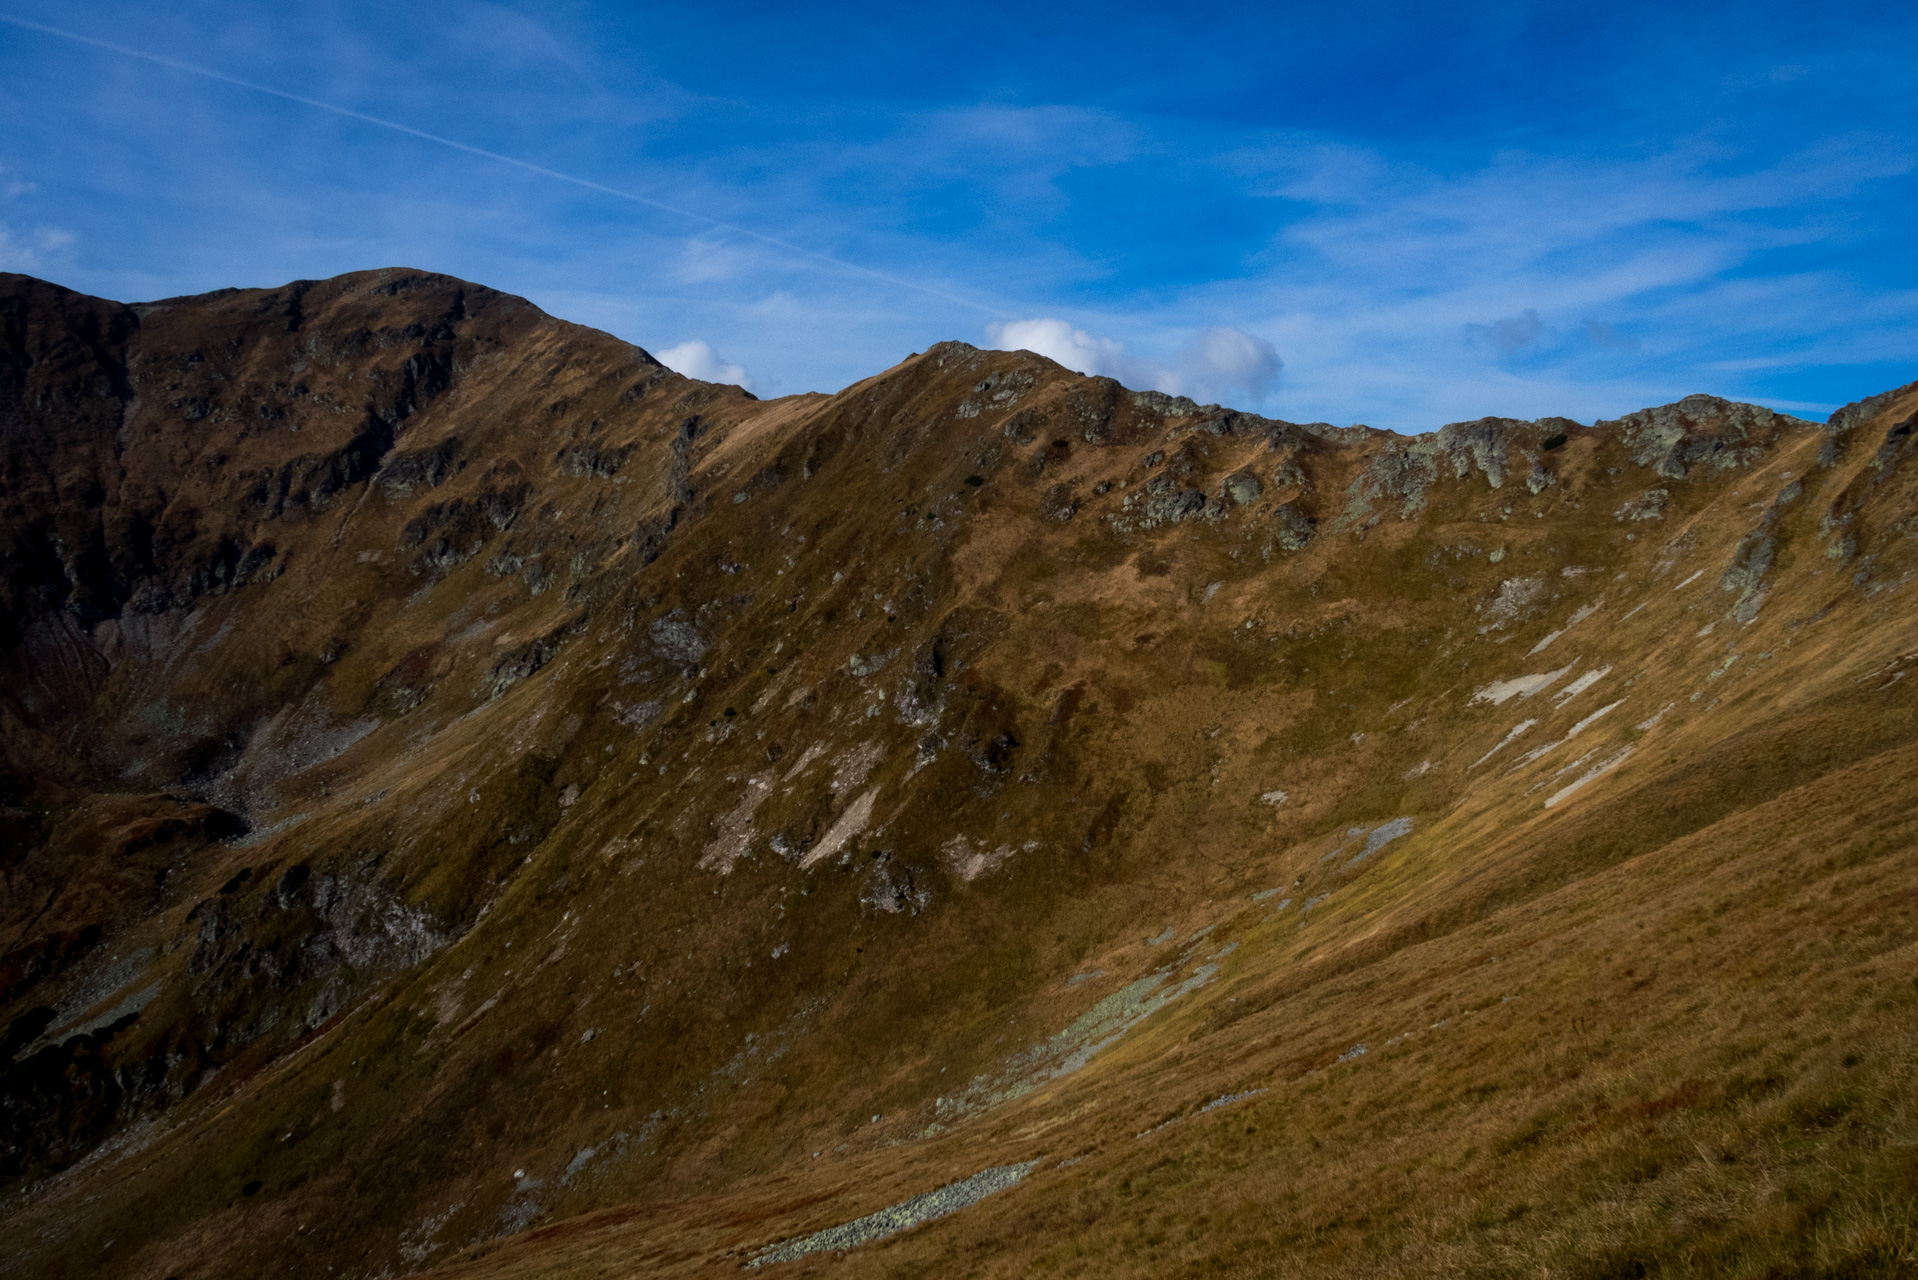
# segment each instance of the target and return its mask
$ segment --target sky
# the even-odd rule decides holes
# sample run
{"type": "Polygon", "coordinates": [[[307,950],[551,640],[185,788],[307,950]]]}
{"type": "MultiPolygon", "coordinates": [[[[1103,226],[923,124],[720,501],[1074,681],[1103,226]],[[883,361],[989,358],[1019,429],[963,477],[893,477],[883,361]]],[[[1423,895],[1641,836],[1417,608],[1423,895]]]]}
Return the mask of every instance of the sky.
{"type": "Polygon", "coordinates": [[[440,271],[528,297],[553,315],[610,330],[692,376],[737,382],[763,396],[838,389],[944,339],[1039,352],[1078,370],[1283,418],[1421,431],[1484,415],[1602,418],[1705,391],[1819,419],[1839,405],[1918,378],[1918,9],[1900,4],[1649,3],[1033,4],[436,3],[0,2],[0,266],[126,302],[400,265],[440,271]]]}

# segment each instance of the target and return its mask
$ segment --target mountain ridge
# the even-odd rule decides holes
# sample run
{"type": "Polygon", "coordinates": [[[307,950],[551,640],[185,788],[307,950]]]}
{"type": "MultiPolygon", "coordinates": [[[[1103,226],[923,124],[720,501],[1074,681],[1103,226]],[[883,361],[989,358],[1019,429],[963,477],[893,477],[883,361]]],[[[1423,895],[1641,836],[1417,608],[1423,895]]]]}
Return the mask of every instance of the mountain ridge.
{"type": "MultiPolygon", "coordinates": [[[[1700,833],[1753,830],[1772,877],[1877,875],[1888,884],[1858,965],[1908,965],[1908,830],[1858,773],[1909,757],[1910,385],[1843,409],[1822,426],[1705,396],[1595,424],[1482,418],[1421,436],[1281,422],[1075,375],[1035,356],[943,343],[839,393],[767,400],[674,375],[639,349],[465,281],[392,269],[124,307],[12,276],[2,282],[6,814],[4,1168],[11,1268],[34,1274],[528,1273],[612,1266],[688,1275],[992,1168],[1056,1159],[960,1215],[846,1256],[845,1264],[909,1274],[961,1240],[978,1274],[1029,1269],[1054,1240],[1149,1268],[1352,1269],[1527,1256],[1521,1215],[1423,1235],[1387,1209],[1377,1171],[1351,1184],[1382,1226],[1323,1223],[1265,1263],[1244,1251],[1273,1233],[1238,1222],[1158,1240],[1126,1236],[1127,1144],[1175,1142],[1212,1096],[1271,1125],[1347,1078],[1422,1097],[1413,1039],[1328,1038],[1323,994],[1349,979],[1412,993],[1351,1008],[1417,1007],[1489,966],[1454,953],[1584,891],[1641,896],[1657,855],[1690,860],[1727,903],[1749,895],[1700,833]],[[1861,861],[1819,871],[1808,818],[1778,806],[1823,779],[1873,816],[1861,861]],[[1293,1047],[1273,1020],[1320,1027],[1293,1047]],[[1073,1197],[1104,1207],[1072,1227],[1073,1197]]],[[[1775,1084],[1734,1096],[1707,1074],[1644,1114],[1649,1125],[1763,1125],[1825,1090],[1825,1067],[1776,1067],[1775,1084]]],[[[1652,1226],[1547,1257],[1671,1257],[1723,1235],[1769,1266],[1794,1236],[1755,1210],[1663,1240],[1652,1226]]],[[[1534,1137],[1497,1139],[1514,1159],[1588,1150],[1562,1096],[1577,1075],[1503,1087],[1540,1098],[1534,1137]]],[[[1899,1228],[1842,1192],[1825,1209],[1832,1266],[1899,1228]]],[[[1542,1044],[1595,1013],[1541,978],[1542,1044]]],[[[1807,978],[1760,973],[1713,992],[1731,1008],[1807,978]]],[[[1459,1125],[1524,1125],[1495,1091],[1467,1101],[1459,1125]]],[[[1776,901],[1733,911],[1739,940],[1777,925],[1776,901]]],[[[1684,1198],[1678,1160],[1632,1185],[1684,1198]]],[[[1815,1133],[1846,1139],[1845,1115],[1895,1116],[1855,1100],[1815,1133]]],[[[1875,1098],[1904,1070],[1874,1047],[1875,1098]]],[[[1710,961],[1709,924],[1669,926],[1710,961]]],[[[1567,948],[1562,923],[1528,945],[1567,948]]]]}

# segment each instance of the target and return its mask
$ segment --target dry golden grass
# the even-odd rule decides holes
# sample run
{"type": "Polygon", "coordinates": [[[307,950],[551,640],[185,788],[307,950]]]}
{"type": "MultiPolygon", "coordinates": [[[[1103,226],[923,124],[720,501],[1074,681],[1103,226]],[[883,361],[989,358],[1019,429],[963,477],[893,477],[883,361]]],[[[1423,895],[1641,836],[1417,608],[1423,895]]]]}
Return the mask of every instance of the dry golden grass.
{"type": "MultiPolygon", "coordinates": [[[[1081,1156],[952,1219],[847,1255],[833,1270],[850,1275],[1879,1275],[1912,1266],[1918,1131],[1911,1108],[1918,1037],[1918,864],[1912,856],[1918,816],[1882,783],[1918,767],[1918,747],[1863,762],[1443,938],[1411,945],[1218,1025],[1223,1003],[1254,998],[1244,978],[1200,1006],[1172,1014],[1083,1076],[1022,1100],[994,1129],[1017,1140],[1046,1112],[1068,1116],[1020,1155],[1081,1156]],[[1208,1098],[1253,1087],[1268,1092],[1211,1113],[1195,1113],[1208,1098]],[[1330,1062],[1355,1042],[1372,1048],[1355,1062],[1330,1062]]],[[[836,1220],[880,1200],[878,1152],[837,1180],[859,1192],[832,1205],[755,1206],[727,1221],[724,1203],[701,1200],[552,1229],[446,1275],[592,1275],[733,1265],[696,1252],[671,1260],[652,1240],[706,1241],[711,1252],[749,1242],[769,1211],[836,1220]]]]}
{"type": "MultiPolygon", "coordinates": [[[[689,386],[636,402],[561,330],[544,326],[511,350],[494,403],[476,383],[417,430],[459,432],[487,405],[489,449],[538,483],[510,545],[553,568],[541,591],[476,556],[434,575],[396,567],[406,522],[486,473],[314,521],[312,553],[254,597],[236,591],[206,605],[204,633],[235,623],[182,687],[204,705],[246,680],[379,727],[286,786],[279,827],[248,848],[210,847],[115,945],[153,944],[171,984],[144,1047],[205,1044],[222,1018],[255,1036],[129,1143],[6,1200],[8,1271],[38,1275],[719,1276],[770,1242],[841,1222],[1000,1163],[1041,1160],[1031,1178],[959,1214],[878,1243],[767,1272],[920,1275],[1891,1275],[1912,1265],[1916,681],[1892,678],[1918,646],[1910,608],[1912,480],[1871,453],[1914,395],[1891,405],[1834,468],[1817,465],[1821,433],[1789,427],[1742,466],[1655,478],[1615,430],[1575,432],[1541,493],[1440,470],[1420,508],[1363,488],[1406,443],[1380,434],[1286,444],[1200,431],[1025,357],[941,348],[841,394],[760,404],[689,386]],[[273,976],[310,938],[310,921],[269,901],[291,866],[363,878],[447,932],[418,964],[377,968],[323,1026],[298,1029],[319,984],[273,976]],[[1185,465],[1196,489],[1250,465],[1320,521],[1304,552],[1275,550],[1266,504],[1152,529],[1127,505],[1153,476],[1185,465]],[[1173,964],[1220,968],[1074,1071],[1017,1094],[1018,1065],[1101,999],[1173,964]],[[1769,597],[1747,628],[1718,580],[1789,472],[1806,490],[1779,520],[1769,597]],[[1027,438],[960,409],[985,377],[1032,371],[1027,438]],[[835,857],[803,869],[769,842],[806,849],[872,786],[874,822],[835,857]],[[724,876],[698,864],[759,779],[750,851],[724,876]],[[656,620],[695,619],[708,646],[692,677],[647,647],[656,620]],[[621,484],[552,461],[586,438],[637,449],[621,484]],[[1474,689],[1580,660],[1548,693],[1489,707],[1474,689]],[[1869,488],[1852,561],[1827,555],[1832,504],[1869,488]],[[249,947],[192,969],[208,910],[249,947]],[[967,883],[940,852],[957,835],[1004,860],[967,883]],[[1414,829],[1360,861],[1346,831],[1404,816],[1414,829]],[[498,662],[551,639],[543,664],[491,698],[498,662]],[[1493,626],[1501,582],[1540,580],[1531,608],[1493,626]],[[882,872],[930,894],[899,913],[873,905],[882,872]],[[1672,491],[1661,522],[1612,515],[1655,483],[1672,491]],[[1622,763],[1548,810],[1544,800],[1627,746],[1622,763]],[[691,488],[670,539],[641,538],[691,488]],[[1059,484],[1083,504],[1069,522],[1046,505],[1059,484]],[[859,781],[829,786],[869,746],[878,752],[859,781]],[[1610,665],[1603,680],[1558,705],[1575,676],[1610,665]],[[312,656],[335,630],[352,640],[335,662],[312,656]],[[851,657],[886,655],[880,676],[854,675],[851,657]],[[1479,764],[1523,718],[1539,724],[1479,764]],[[658,719],[621,718],[643,695],[658,719]]],[[[136,669],[96,715],[108,744],[150,703],[158,675],[136,669]]]]}

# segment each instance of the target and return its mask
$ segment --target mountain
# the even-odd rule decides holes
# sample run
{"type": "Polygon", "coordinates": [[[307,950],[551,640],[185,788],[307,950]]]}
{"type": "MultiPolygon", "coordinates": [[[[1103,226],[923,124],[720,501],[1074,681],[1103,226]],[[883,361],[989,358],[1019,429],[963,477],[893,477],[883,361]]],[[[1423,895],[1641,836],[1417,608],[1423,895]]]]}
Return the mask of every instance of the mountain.
{"type": "Polygon", "coordinates": [[[478,285],[398,268],[129,306],[0,276],[0,1028],[0,1265],[9,1276],[710,1276],[823,1268],[860,1275],[1870,1275],[1915,1266],[1918,1164],[1918,721],[1916,384],[1849,406],[1821,425],[1702,395],[1601,423],[1483,419],[1420,435],[1275,421],[1073,374],[1037,356],[944,343],[839,393],[768,400],[675,375],[638,349],[478,285]]]}

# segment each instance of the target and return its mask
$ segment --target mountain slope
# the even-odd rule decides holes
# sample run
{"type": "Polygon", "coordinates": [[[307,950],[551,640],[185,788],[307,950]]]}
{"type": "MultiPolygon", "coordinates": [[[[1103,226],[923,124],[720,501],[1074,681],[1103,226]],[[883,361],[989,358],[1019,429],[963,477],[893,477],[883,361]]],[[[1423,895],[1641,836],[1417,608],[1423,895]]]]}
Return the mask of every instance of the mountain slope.
{"type": "Polygon", "coordinates": [[[1485,419],[1422,436],[1275,422],[1077,376],[1034,356],[944,344],[840,393],[770,401],[676,376],[636,349],[475,285],[398,269],[126,308],[17,276],[4,280],[5,886],[0,1144],[10,1274],[720,1274],[793,1239],[998,1167],[1006,1187],[939,1222],[845,1253],[844,1268],[894,1274],[1871,1270],[1910,1251],[1913,681],[1914,386],[1811,424],[1703,396],[1598,425],[1485,419]]]}

